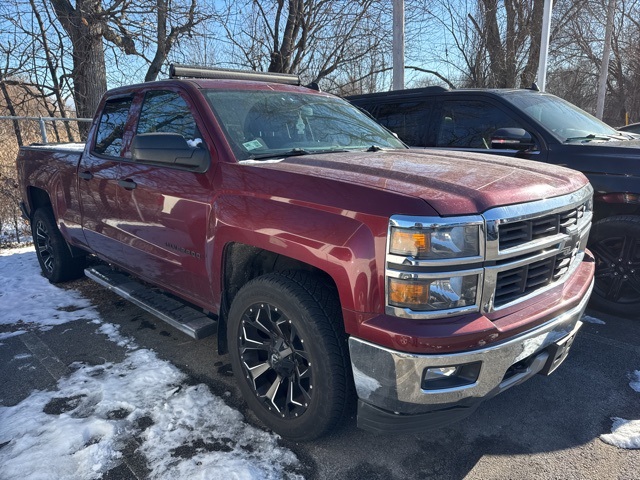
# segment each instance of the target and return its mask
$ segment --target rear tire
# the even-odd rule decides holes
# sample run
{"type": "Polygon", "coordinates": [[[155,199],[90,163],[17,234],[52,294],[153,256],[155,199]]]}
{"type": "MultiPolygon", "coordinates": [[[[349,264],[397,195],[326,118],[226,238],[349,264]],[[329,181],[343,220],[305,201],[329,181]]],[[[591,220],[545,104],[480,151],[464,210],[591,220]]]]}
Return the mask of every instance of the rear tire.
{"type": "Polygon", "coordinates": [[[596,258],[595,282],[594,289],[591,299],[591,306],[598,310],[618,316],[638,318],[638,313],[640,309],[640,217],[630,216],[613,216],[599,221],[594,224],[591,232],[588,246],[596,258]]]}
{"type": "Polygon", "coordinates": [[[230,309],[227,334],[231,362],[235,376],[246,402],[255,414],[265,425],[285,438],[295,441],[312,440],[330,432],[344,416],[348,405],[351,379],[345,334],[343,330],[339,305],[335,294],[314,277],[302,272],[291,272],[284,274],[268,274],[250,281],[237,294],[230,309]]]}
{"type": "Polygon", "coordinates": [[[70,248],[57,227],[53,213],[50,208],[43,207],[36,210],[31,219],[32,235],[39,263],[44,276],[52,283],[57,283],[76,279],[82,276],[86,257],[73,257],[70,248]]]}

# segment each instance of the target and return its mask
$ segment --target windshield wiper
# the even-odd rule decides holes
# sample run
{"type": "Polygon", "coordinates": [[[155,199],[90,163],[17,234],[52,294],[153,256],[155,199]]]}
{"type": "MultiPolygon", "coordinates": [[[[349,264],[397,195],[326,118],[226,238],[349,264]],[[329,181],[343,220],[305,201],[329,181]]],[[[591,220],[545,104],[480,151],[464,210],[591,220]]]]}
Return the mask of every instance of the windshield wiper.
{"type": "Polygon", "coordinates": [[[565,139],[564,143],[575,141],[586,141],[586,142],[594,140],[605,140],[607,141],[618,137],[614,135],[604,134],[590,134],[585,136],[571,137],[565,139]]]}
{"type": "Polygon", "coordinates": [[[301,148],[294,148],[287,151],[275,153],[267,153],[259,155],[253,155],[249,158],[253,160],[258,160],[274,158],[284,158],[297,156],[321,154],[347,152],[350,150],[342,149],[331,149],[313,150],[309,150],[301,148]]]}
{"type": "Polygon", "coordinates": [[[299,148],[295,148],[290,150],[282,152],[274,152],[257,155],[250,156],[251,159],[256,160],[266,159],[273,158],[282,158],[296,156],[307,155],[312,153],[304,149],[299,148]]]}
{"type": "Polygon", "coordinates": [[[377,152],[383,150],[380,146],[373,144],[365,151],[368,152],[377,152]]]}

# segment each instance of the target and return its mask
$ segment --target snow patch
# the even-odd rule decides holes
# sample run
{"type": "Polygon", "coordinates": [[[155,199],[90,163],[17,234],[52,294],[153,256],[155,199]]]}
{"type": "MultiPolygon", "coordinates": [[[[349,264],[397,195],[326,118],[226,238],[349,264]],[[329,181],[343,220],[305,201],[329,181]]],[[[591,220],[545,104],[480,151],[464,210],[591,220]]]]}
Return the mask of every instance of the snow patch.
{"type": "MultiPolygon", "coordinates": [[[[599,437],[608,444],[621,448],[630,449],[640,449],[640,420],[628,420],[617,417],[612,417],[613,422],[611,434],[604,434],[599,437]]],[[[635,370],[630,376],[631,380],[629,384],[632,389],[640,393],[640,370],[635,370]]]]}
{"type": "Polygon", "coordinates": [[[23,354],[19,354],[14,356],[13,359],[14,361],[18,360],[22,360],[27,359],[32,357],[34,355],[25,353],[23,354]]]}
{"type": "Polygon", "coordinates": [[[108,339],[120,346],[131,350],[138,348],[135,342],[130,338],[125,337],[121,335],[119,331],[120,328],[121,327],[113,324],[101,324],[100,329],[99,327],[98,332],[107,335],[108,339]]]}
{"type": "Polygon", "coordinates": [[[121,449],[136,437],[143,439],[140,452],[148,458],[152,478],[221,478],[260,479],[303,478],[288,472],[299,464],[292,452],[278,445],[277,436],[246,425],[241,414],[210,393],[205,385],[185,386],[186,376],[171,364],[158,358],[154,352],[143,349],[130,352],[122,363],[108,363],[96,366],[73,364],[75,371],[58,382],[57,392],[34,392],[25,400],[13,407],[0,407],[0,443],[10,442],[0,450],[0,462],[3,466],[3,478],[98,478],[121,462],[121,449]]]}
{"type": "MultiPolygon", "coordinates": [[[[25,330],[16,330],[18,331],[0,333],[0,341],[3,340],[16,336],[21,335],[27,333],[27,331],[25,330]]],[[[0,313],[1,311],[1,306],[0,308],[0,313]]]]}
{"type": "Polygon", "coordinates": [[[631,449],[640,449],[640,420],[627,420],[613,416],[612,434],[604,434],[600,436],[603,441],[618,448],[631,449]]]}
{"type": "Polygon", "coordinates": [[[95,318],[98,314],[88,301],[75,291],[62,289],[51,284],[42,275],[33,246],[13,249],[0,250],[0,299],[0,325],[29,325],[42,330],[47,330],[54,326],[77,320],[95,318]]]}

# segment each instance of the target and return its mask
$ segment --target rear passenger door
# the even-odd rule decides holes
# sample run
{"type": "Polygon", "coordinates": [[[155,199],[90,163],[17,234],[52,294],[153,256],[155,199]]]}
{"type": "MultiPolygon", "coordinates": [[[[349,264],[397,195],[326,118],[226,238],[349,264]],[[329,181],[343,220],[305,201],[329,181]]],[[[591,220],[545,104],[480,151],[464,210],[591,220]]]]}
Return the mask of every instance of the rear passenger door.
{"type": "MultiPolygon", "coordinates": [[[[120,175],[120,229],[124,237],[123,258],[127,268],[138,276],[197,302],[199,300],[210,300],[210,283],[208,277],[205,251],[208,237],[208,219],[211,212],[213,190],[210,173],[193,171],[185,167],[149,162],[142,163],[131,160],[122,163],[120,175]]],[[[168,90],[149,90],[138,98],[140,114],[135,133],[179,133],[195,148],[208,148],[201,132],[200,123],[181,92],[168,90]]]]}
{"type": "Polygon", "coordinates": [[[96,129],[96,133],[91,140],[91,146],[81,158],[78,170],[78,189],[81,206],[83,229],[88,246],[106,259],[118,262],[123,254],[120,242],[118,196],[119,190],[120,166],[127,141],[125,134],[130,118],[132,95],[108,99],[104,105],[96,129]]]}
{"type": "Polygon", "coordinates": [[[434,103],[427,96],[427,99],[413,99],[383,102],[373,107],[372,113],[379,123],[398,135],[399,138],[409,146],[414,147],[425,147],[433,145],[431,138],[433,137],[430,131],[430,127],[433,123],[433,119],[435,107],[434,103]]]}

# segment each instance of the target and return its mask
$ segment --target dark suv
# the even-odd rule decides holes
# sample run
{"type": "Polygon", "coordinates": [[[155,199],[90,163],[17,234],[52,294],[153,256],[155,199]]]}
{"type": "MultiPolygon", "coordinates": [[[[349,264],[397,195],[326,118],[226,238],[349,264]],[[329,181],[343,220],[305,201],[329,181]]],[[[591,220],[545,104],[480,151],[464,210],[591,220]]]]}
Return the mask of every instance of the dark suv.
{"type": "Polygon", "coordinates": [[[410,146],[453,149],[510,156],[570,167],[583,172],[589,179],[595,191],[595,220],[588,245],[596,257],[596,280],[592,302],[595,308],[623,316],[637,316],[640,311],[640,135],[617,131],[566,101],[549,94],[527,89],[472,89],[450,90],[440,87],[422,88],[354,96],[347,99],[367,111],[410,146]]]}

